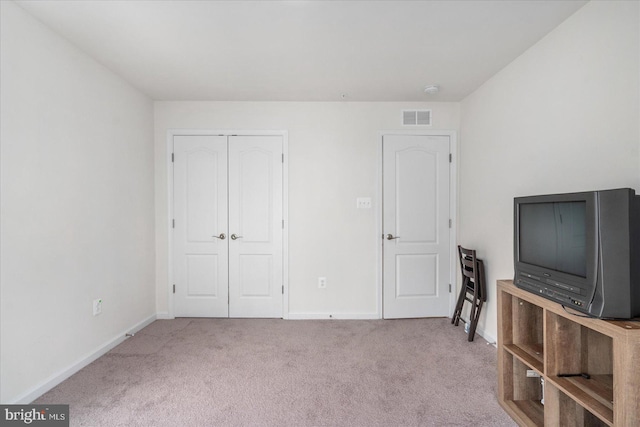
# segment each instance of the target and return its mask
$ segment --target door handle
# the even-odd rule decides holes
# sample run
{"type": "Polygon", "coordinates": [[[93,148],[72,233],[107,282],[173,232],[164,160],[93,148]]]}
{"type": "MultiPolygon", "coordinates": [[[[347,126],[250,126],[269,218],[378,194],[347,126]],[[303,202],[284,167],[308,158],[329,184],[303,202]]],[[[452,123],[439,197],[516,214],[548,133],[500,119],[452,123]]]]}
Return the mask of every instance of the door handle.
{"type": "Polygon", "coordinates": [[[392,240],[400,238],[399,236],[395,236],[395,237],[391,234],[387,234],[386,237],[387,240],[392,240]]]}
{"type": "Polygon", "coordinates": [[[224,233],[220,233],[220,235],[218,236],[211,236],[218,239],[223,240],[227,237],[226,236],[224,233]]]}
{"type": "Polygon", "coordinates": [[[236,240],[241,238],[244,236],[238,236],[235,234],[233,234],[229,237],[233,240],[236,240]]]}

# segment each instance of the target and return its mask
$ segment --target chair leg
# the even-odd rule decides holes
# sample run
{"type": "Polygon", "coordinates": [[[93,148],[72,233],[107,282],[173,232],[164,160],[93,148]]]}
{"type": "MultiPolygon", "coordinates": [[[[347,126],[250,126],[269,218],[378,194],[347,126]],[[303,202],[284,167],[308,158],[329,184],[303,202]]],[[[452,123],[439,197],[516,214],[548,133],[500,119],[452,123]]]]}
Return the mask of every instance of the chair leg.
{"type": "Polygon", "coordinates": [[[486,295],[485,275],[484,268],[484,264],[482,260],[478,260],[478,282],[474,289],[474,299],[473,306],[476,307],[475,314],[473,317],[470,317],[470,324],[468,340],[473,342],[477,325],[486,295]]]}
{"type": "Polygon", "coordinates": [[[463,283],[462,287],[454,312],[451,323],[455,325],[453,326],[458,326],[466,294],[466,283],[463,283]]]}
{"type": "Polygon", "coordinates": [[[477,310],[476,301],[472,299],[471,301],[471,305],[469,313],[469,323],[468,340],[471,341],[473,340],[473,336],[471,330],[474,325],[473,321],[476,316],[477,310]]]}
{"type": "Polygon", "coordinates": [[[477,308],[475,311],[475,316],[472,318],[470,318],[470,325],[469,332],[468,341],[473,341],[475,334],[476,329],[480,314],[483,303],[482,299],[479,299],[477,308]]]}

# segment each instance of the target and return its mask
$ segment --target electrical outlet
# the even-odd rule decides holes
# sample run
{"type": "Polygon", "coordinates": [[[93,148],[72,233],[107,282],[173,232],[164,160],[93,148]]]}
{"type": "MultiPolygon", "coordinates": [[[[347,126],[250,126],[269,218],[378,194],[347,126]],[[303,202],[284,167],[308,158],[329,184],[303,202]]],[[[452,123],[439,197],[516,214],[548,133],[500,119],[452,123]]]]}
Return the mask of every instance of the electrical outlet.
{"type": "Polygon", "coordinates": [[[319,277],[318,280],[318,288],[322,289],[326,288],[327,281],[326,277],[319,277]]]}
{"type": "Polygon", "coordinates": [[[359,197],[361,198],[357,198],[357,208],[360,209],[370,209],[372,206],[372,202],[370,197],[359,197]]]}
{"type": "Polygon", "coordinates": [[[102,299],[97,299],[93,300],[93,315],[96,316],[100,314],[101,314],[102,308],[102,299]]]}

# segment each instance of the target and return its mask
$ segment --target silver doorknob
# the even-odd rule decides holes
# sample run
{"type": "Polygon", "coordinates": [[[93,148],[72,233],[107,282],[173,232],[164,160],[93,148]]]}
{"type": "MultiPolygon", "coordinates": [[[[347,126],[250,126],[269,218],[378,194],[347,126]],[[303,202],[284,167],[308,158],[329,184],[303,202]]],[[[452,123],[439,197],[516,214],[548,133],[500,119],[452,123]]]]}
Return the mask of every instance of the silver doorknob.
{"type": "Polygon", "coordinates": [[[391,234],[387,234],[386,237],[387,240],[392,240],[397,239],[400,237],[398,236],[395,237],[391,234]]]}
{"type": "Polygon", "coordinates": [[[223,240],[227,237],[226,236],[224,233],[220,233],[220,235],[218,236],[211,236],[218,239],[223,240]]]}
{"type": "Polygon", "coordinates": [[[236,240],[241,238],[244,236],[238,236],[235,234],[233,234],[229,237],[233,240],[236,240]]]}

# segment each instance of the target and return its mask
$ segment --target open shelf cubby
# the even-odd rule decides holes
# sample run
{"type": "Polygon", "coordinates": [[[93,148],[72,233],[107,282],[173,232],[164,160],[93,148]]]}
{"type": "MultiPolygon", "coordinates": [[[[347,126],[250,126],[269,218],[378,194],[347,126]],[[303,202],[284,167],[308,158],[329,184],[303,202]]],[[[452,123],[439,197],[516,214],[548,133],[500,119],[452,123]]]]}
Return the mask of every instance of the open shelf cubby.
{"type": "Polygon", "coordinates": [[[640,425],[640,364],[640,321],[613,321],[588,318],[561,305],[515,287],[510,280],[498,281],[498,354],[499,402],[520,426],[636,426],[640,425]]]}
{"type": "Polygon", "coordinates": [[[556,387],[551,383],[545,384],[545,398],[547,403],[545,406],[546,414],[546,418],[551,425],[565,426],[570,427],[579,427],[583,426],[594,427],[611,426],[612,422],[606,422],[597,416],[556,387]]]}
{"type": "Polygon", "coordinates": [[[548,353],[546,373],[552,383],[575,401],[591,409],[596,416],[609,425],[613,423],[613,338],[548,311],[547,314],[547,343],[548,353]]]}
{"type": "Polygon", "coordinates": [[[509,327],[505,328],[504,341],[505,349],[517,358],[541,374],[543,373],[544,342],[543,341],[543,309],[515,296],[505,295],[501,303],[503,308],[503,314],[507,319],[509,327]]]}
{"type": "Polygon", "coordinates": [[[531,377],[527,375],[527,371],[531,370],[531,366],[525,364],[520,359],[509,352],[506,352],[503,357],[502,366],[505,388],[505,402],[513,412],[517,414],[519,418],[532,420],[533,425],[540,426],[544,426],[544,407],[542,403],[543,393],[540,375],[536,377],[531,377]]]}

